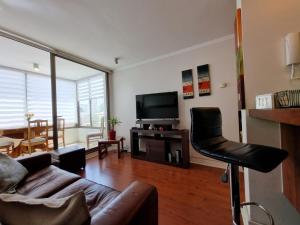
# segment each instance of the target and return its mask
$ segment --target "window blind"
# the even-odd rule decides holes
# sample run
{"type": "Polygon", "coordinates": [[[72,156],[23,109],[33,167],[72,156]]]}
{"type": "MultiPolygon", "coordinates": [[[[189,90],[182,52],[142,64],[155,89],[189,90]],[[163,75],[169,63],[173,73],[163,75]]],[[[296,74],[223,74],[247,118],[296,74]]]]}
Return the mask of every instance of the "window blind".
{"type": "Polygon", "coordinates": [[[25,75],[24,73],[0,68],[0,129],[15,128],[20,127],[24,127],[25,123],[26,101],[25,75]]]}
{"type": "Polygon", "coordinates": [[[57,91],[57,115],[65,119],[65,124],[67,127],[74,126],[77,124],[77,112],[76,91],[76,82],[74,81],[65,80],[61,79],[57,79],[56,85],[57,91]]]}
{"type": "Polygon", "coordinates": [[[77,85],[78,91],[78,98],[79,102],[81,100],[89,100],[90,97],[89,92],[89,80],[87,79],[88,80],[84,80],[78,81],[77,85]]]}
{"type": "Polygon", "coordinates": [[[91,118],[92,126],[95,127],[100,127],[101,125],[101,118],[105,116],[105,92],[106,94],[105,85],[105,79],[104,75],[100,75],[98,76],[92,77],[90,80],[90,86],[91,106],[91,118]]]}
{"type": "Polygon", "coordinates": [[[28,112],[33,113],[34,113],[34,115],[33,119],[43,119],[48,120],[49,123],[52,123],[52,111],[51,90],[51,81],[50,77],[36,74],[28,73],[27,76],[27,106],[28,112]]]}
{"type": "Polygon", "coordinates": [[[91,126],[90,115],[90,95],[89,80],[87,79],[85,80],[78,81],[77,86],[78,94],[78,98],[79,108],[80,126],[91,126]]]}
{"type": "Polygon", "coordinates": [[[90,78],[81,80],[77,82],[78,98],[79,105],[80,111],[80,125],[85,126],[100,127],[101,123],[101,118],[105,116],[106,108],[106,93],[105,74],[100,74],[90,78]]]}

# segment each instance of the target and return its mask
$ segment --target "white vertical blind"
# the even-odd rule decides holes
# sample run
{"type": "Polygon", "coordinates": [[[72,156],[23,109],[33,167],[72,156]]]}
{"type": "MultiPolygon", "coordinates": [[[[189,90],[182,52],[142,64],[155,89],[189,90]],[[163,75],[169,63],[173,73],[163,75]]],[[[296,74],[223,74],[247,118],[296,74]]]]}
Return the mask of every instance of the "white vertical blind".
{"type": "Polygon", "coordinates": [[[33,113],[34,113],[34,115],[33,119],[43,119],[48,120],[51,124],[52,122],[52,111],[51,90],[51,81],[50,77],[36,74],[28,73],[27,76],[27,104],[28,112],[33,113]]]}
{"type": "MultiPolygon", "coordinates": [[[[0,129],[5,129],[22,127],[27,126],[25,115],[26,112],[34,113],[34,119],[45,119],[52,123],[52,106],[51,83],[51,77],[33,73],[26,73],[22,71],[16,71],[4,68],[0,68],[0,129]]],[[[96,76],[76,82],[71,80],[57,79],[57,105],[58,115],[64,118],[66,122],[66,126],[73,126],[78,123],[77,112],[77,100],[78,100],[80,111],[80,125],[98,127],[100,126],[101,117],[106,117],[106,94],[105,73],[96,76]],[[76,84],[77,86],[77,94],[76,91],[76,84]]]]}
{"type": "Polygon", "coordinates": [[[90,96],[92,99],[95,98],[104,98],[105,90],[105,81],[104,76],[99,76],[101,75],[93,77],[89,80],[90,82],[90,96]]]}
{"type": "Polygon", "coordinates": [[[106,98],[105,94],[106,92],[105,75],[104,73],[92,77],[87,79],[81,80],[77,82],[78,98],[79,105],[80,109],[80,125],[85,126],[100,127],[101,117],[105,117],[106,107],[106,98]]]}
{"type": "Polygon", "coordinates": [[[78,123],[77,120],[77,111],[76,90],[76,82],[74,81],[65,80],[61,79],[57,79],[56,85],[57,85],[57,115],[65,119],[66,126],[71,127],[69,126],[74,126],[78,123]]]}
{"type": "Polygon", "coordinates": [[[0,68],[0,129],[15,128],[20,127],[24,127],[25,123],[26,99],[25,77],[24,73],[0,68]]]}
{"type": "Polygon", "coordinates": [[[89,80],[87,79],[83,80],[81,80],[77,82],[77,89],[79,108],[80,122],[80,126],[91,126],[90,115],[90,95],[89,80]]]}
{"type": "Polygon", "coordinates": [[[85,80],[81,80],[77,82],[78,94],[78,98],[79,102],[81,100],[89,100],[90,97],[89,92],[89,80],[87,79],[85,80]]]}
{"type": "Polygon", "coordinates": [[[96,127],[100,127],[101,123],[101,118],[105,116],[105,107],[106,109],[105,102],[105,92],[106,94],[105,85],[105,77],[104,75],[101,75],[93,77],[90,80],[90,87],[91,107],[91,118],[92,126],[96,127]]]}

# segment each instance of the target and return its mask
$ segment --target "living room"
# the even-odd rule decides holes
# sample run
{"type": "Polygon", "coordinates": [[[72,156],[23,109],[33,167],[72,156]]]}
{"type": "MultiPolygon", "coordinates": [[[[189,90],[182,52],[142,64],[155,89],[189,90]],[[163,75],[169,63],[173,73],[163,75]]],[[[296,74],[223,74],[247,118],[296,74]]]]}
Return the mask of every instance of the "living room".
{"type": "MultiPolygon", "coordinates": [[[[294,139],[283,140],[281,134],[296,135],[298,131],[291,130],[282,120],[270,122],[268,116],[262,119],[256,105],[256,96],[299,88],[299,80],[290,78],[290,66],[286,66],[286,52],[284,40],[287,34],[299,32],[299,4],[297,0],[281,1],[238,0],[224,1],[192,1],[188,3],[181,1],[118,1],[84,2],[79,0],[74,2],[0,1],[0,47],[0,72],[1,84],[0,134],[7,142],[12,139],[13,147],[9,146],[7,153],[14,157],[27,167],[21,158],[29,158],[61,149],[84,149],[85,161],[85,170],[76,173],[87,179],[120,191],[122,200],[130,183],[135,180],[151,185],[136,184],[132,188],[153,201],[157,201],[154,186],[158,193],[158,202],[150,206],[144,201],[150,215],[143,214],[142,209],[133,207],[142,197],[126,203],[116,202],[100,213],[104,224],[115,224],[102,215],[123,203],[137,212],[136,218],[123,224],[181,224],[243,224],[236,218],[231,219],[230,184],[223,184],[219,177],[226,181],[232,168],[228,170],[226,161],[202,153],[194,142],[191,113],[191,108],[218,107],[222,114],[222,135],[230,141],[264,145],[289,150],[287,158],[268,173],[256,172],[256,168],[240,165],[240,196],[243,201],[257,202],[268,210],[276,224],[299,224],[299,169],[296,150],[292,153],[294,139]],[[142,134],[138,129],[138,138],[145,136],[160,140],[164,137],[169,138],[165,145],[178,136],[182,130],[188,131],[188,168],[173,167],[177,155],[157,155],[161,147],[154,143],[155,157],[164,157],[171,165],[137,159],[132,153],[133,143],[132,128],[143,129],[148,129],[142,134]],[[148,126],[153,121],[140,124],[136,109],[137,96],[177,92],[177,109],[176,124],[172,123],[165,126],[160,123],[148,126]],[[44,149],[26,144],[26,135],[31,134],[27,122],[36,120],[47,120],[47,145],[44,149]],[[198,69],[207,65],[210,82],[209,94],[202,95],[198,69]],[[122,141],[109,142],[111,125],[115,125],[117,138],[122,137],[122,141]],[[4,100],[19,93],[18,102],[8,111],[9,102],[4,100]],[[183,71],[189,72],[189,83],[184,83],[183,71]],[[185,85],[193,85],[189,93],[184,92],[185,85]],[[237,45],[238,28],[243,41],[237,45]],[[8,85],[9,76],[23,77],[17,78],[8,85]],[[237,48],[242,50],[242,59],[238,57],[237,48]],[[239,28],[238,12],[239,8],[241,19],[239,28]],[[241,88],[241,73],[244,80],[241,88]],[[59,121],[64,121],[63,130],[59,121]],[[18,83],[18,92],[14,89],[18,83]],[[143,216],[150,221],[145,222],[143,216]],[[119,148],[117,152],[115,142],[119,148]],[[240,66],[242,61],[243,71],[240,66]]],[[[253,206],[241,207],[242,212],[250,209],[248,218],[244,215],[239,219],[248,224],[268,224],[269,215],[253,206]]],[[[90,212],[93,224],[102,224],[96,213],[90,212]]],[[[114,214],[121,224],[123,213],[130,213],[121,207],[120,214],[114,214]]],[[[43,198],[56,196],[52,193],[37,195],[30,192],[34,197],[43,198]]],[[[61,161],[61,167],[65,158],[58,154],[52,160],[61,161]]],[[[66,183],[79,182],[79,177],[73,177],[66,183]]],[[[138,143],[141,149],[153,142],[138,143]]],[[[78,158],[73,155],[71,161],[75,163],[78,158]]],[[[297,108],[292,117],[298,118],[297,108]]],[[[289,125],[300,126],[293,120],[289,125]]],[[[68,197],[57,193],[56,197],[68,197]]],[[[48,164],[48,155],[43,160],[48,164]]],[[[295,74],[299,73],[295,63],[295,74]]],[[[21,187],[19,194],[25,193],[21,187]]]]}

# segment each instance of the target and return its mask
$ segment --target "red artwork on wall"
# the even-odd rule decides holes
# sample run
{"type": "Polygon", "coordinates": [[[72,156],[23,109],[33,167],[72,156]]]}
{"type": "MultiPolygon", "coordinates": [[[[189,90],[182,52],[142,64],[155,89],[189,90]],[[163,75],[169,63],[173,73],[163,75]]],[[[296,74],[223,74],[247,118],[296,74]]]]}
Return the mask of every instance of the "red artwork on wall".
{"type": "Polygon", "coordinates": [[[199,66],[197,67],[198,79],[198,84],[199,96],[201,96],[210,95],[211,93],[210,74],[209,76],[209,65],[207,64],[205,65],[199,66]]]}
{"type": "Polygon", "coordinates": [[[182,71],[182,77],[183,93],[183,98],[185,99],[189,99],[194,97],[193,82],[193,78],[192,69],[190,69],[188,70],[182,71]]]}

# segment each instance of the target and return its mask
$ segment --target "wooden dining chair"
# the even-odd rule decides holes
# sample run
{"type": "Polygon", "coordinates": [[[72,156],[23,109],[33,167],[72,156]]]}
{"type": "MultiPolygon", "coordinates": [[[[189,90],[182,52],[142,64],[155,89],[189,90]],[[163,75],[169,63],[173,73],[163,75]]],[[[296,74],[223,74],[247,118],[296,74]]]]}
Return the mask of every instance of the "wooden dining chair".
{"type": "MultiPolygon", "coordinates": [[[[58,139],[61,139],[62,141],[63,147],[65,147],[65,119],[63,118],[58,118],[57,121],[57,127],[58,139]]],[[[53,140],[53,129],[51,129],[50,131],[49,129],[48,140],[53,140]]]]}
{"type": "Polygon", "coordinates": [[[94,142],[98,142],[100,139],[104,138],[104,132],[105,128],[104,123],[104,117],[102,117],[100,121],[100,128],[98,132],[96,132],[90,133],[86,135],[86,139],[87,149],[90,149],[90,144],[94,142]]]}
{"type": "Polygon", "coordinates": [[[6,154],[11,156],[14,148],[14,142],[9,141],[5,140],[2,141],[0,137],[0,152],[2,152],[6,153],[6,154]]]}
{"type": "Polygon", "coordinates": [[[50,149],[48,147],[48,133],[49,131],[48,120],[33,120],[35,121],[30,121],[28,122],[27,139],[21,142],[22,154],[25,147],[27,149],[30,155],[32,151],[33,150],[37,148],[41,146],[42,150],[46,150],[50,149]]]}

